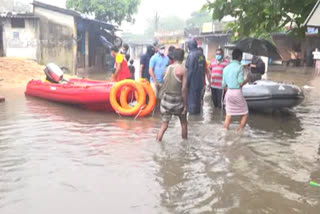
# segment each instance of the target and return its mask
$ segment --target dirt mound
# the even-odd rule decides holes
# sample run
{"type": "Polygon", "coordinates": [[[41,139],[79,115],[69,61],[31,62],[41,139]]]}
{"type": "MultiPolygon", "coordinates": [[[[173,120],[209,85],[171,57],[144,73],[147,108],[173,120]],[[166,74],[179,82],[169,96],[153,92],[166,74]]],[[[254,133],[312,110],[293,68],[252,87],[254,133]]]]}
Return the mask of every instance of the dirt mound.
{"type": "Polygon", "coordinates": [[[45,66],[41,65],[40,65],[34,61],[18,58],[1,57],[0,60],[0,86],[7,86],[14,87],[25,86],[29,80],[34,79],[44,79],[45,77],[43,70],[45,66]]]}

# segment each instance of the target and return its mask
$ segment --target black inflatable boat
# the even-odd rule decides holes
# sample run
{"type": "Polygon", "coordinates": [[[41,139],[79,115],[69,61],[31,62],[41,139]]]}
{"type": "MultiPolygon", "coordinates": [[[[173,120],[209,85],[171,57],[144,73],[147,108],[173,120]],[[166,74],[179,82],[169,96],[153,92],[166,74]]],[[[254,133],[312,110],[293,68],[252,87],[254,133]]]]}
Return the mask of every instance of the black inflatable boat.
{"type": "Polygon", "coordinates": [[[301,104],[304,99],[304,94],[302,90],[297,86],[293,84],[280,83],[269,80],[259,80],[251,84],[247,84],[243,87],[242,91],[247,103],[250,110],[256,110],[260,111],[269,110],[278,110],[291,108],[301,104]]]}

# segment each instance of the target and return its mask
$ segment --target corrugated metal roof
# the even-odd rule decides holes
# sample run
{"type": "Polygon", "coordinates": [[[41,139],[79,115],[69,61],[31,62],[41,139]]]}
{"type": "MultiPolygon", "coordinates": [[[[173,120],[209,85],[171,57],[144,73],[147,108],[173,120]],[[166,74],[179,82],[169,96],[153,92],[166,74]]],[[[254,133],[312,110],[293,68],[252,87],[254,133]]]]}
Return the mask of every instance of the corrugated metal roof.
{"type": "Polygon", "coordinates": [[[0,18],[16,18],[31,19],[39,19],[39,17],[35,16],[31,13],[15,13],[10,12],[6,13],[0,13],[0,18]]]}
{"type": "Polygon", "coordinates": [[[82,19],[84,22],[88,22],[93,23],[103,28],[110,30],[118,30],[116,26],[113,25],[106,22],[94,19],[83,18],[82,19]]]}
{"type": "Polygon", "coordinates": [[[50,10],[65,14],[70,15],[75,17],[79,17],[85,22],[90,22],[100,26],[107,29],[112,30],[118,30],[114,25],[101,21],[93,19],[83,18],[80,13],[76,12],[76,11],[63,8],[58,7],[40,2],[36,1],[35,0],[32,4],[37,7],[39,7],[50,10]]]}
{"type": "Polygon", "coordinates": [[[71,10],[63,8],[58,7],[51,5],[36,1],[35,0],[32,4],[35,6],[50,10],[58,12],[69,15],[79,17],[81,16],[81,14],[73,10],[71,10]]]}

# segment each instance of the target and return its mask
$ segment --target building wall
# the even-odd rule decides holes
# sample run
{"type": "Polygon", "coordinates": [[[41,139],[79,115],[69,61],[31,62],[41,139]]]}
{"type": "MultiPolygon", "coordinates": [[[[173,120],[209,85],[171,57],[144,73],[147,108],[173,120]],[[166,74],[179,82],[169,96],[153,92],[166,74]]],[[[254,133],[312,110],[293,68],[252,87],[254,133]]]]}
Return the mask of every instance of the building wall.
{"type": "Polygon", "coordinates": [[[129,44],[130,48],[130,58],[136,61],[140,61],[140,57],[144,54],[146,53],[147,45],[148,44],[129,44]]]}
{"type": "Polygon", "coordinates": [[[209,42],[208,45],[207,55],[207,59],[211,61],[211,60],[215,58],[215,54],[217,49],[219,48],[219,44],[213,42],[209,42]]]}
{"type": "Polygon", "coordinates": [[[55,63],[61,67],[67,67],[70,71],[75,72],[75,65],[74,48],[76,45],[76,41],[72,38],[76,38],[75,32],[75,21],[73,16],[34,6],[34,14],[40,18],[40,54],[40,63],[46,64],[51,62],[55,63]]]}
{"type": "Polygon", "coordinates": [[[296,39],[295,37],[284,34],[278,34],[280,35],[275,34],[272,38],[278,50],[278,51],[282,58],[282,61],[288,61],[291,59],[291,55],[295,52],[294,48],[301,48],[301,51],[303,51],[302,55],[304,55],[303,45],[304,41],[296,39]]]}
{"type": "Polygon", "coordinates": [[[12,28],[11,23],[11,18],[6,17],[4,18],[0,18],[0,23],[3,27],[3,46],[4,56],[11,57],[20,57],[28,59],[39,60],[39,19],[25,19],[25,28],[12,28]]]}
{"type": "Polygon", "coordinates": [[[308,35],[303,39],[300,40],[292,36],[281,34],[279,35],[273,35],[273,40],[277,47],[278,51],[282,58],[282,61],[286,62],[292,59],[292,55],[298,50],[295,49],[300,49],[301,53],[301,58],[304,63],[308,66],[312,66],[313,64],[313,57],[312,53],[316,48],[320,49],[320,36],[316,35],[308,35]]]}
{"type": "Polygon", "coordinates": [[[221,48],[224,50],[224,46],[229,42],[231,38],[230,35],[226,35],[228,36],[215,36],[204,38],[198,39],[201,41],[201,45],[204,51],[204,54],[208,60],[211,60],[215,58],[216,49],[221,48]]]}

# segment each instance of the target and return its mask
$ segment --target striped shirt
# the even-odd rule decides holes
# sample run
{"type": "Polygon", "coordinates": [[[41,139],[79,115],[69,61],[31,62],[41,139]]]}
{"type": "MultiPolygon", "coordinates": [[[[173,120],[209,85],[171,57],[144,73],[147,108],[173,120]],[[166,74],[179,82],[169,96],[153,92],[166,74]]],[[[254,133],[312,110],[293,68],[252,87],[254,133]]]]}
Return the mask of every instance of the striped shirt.
{"type": "Polygon", "coordinates": [[[215,59],[213,59],[210,64],[211,78],[211,88],[216,88],[221,89],[222,87],[222,78],[223,70],[229,63],[228,61],[224,59],[222,62],[218,61],[215,59]]]}

